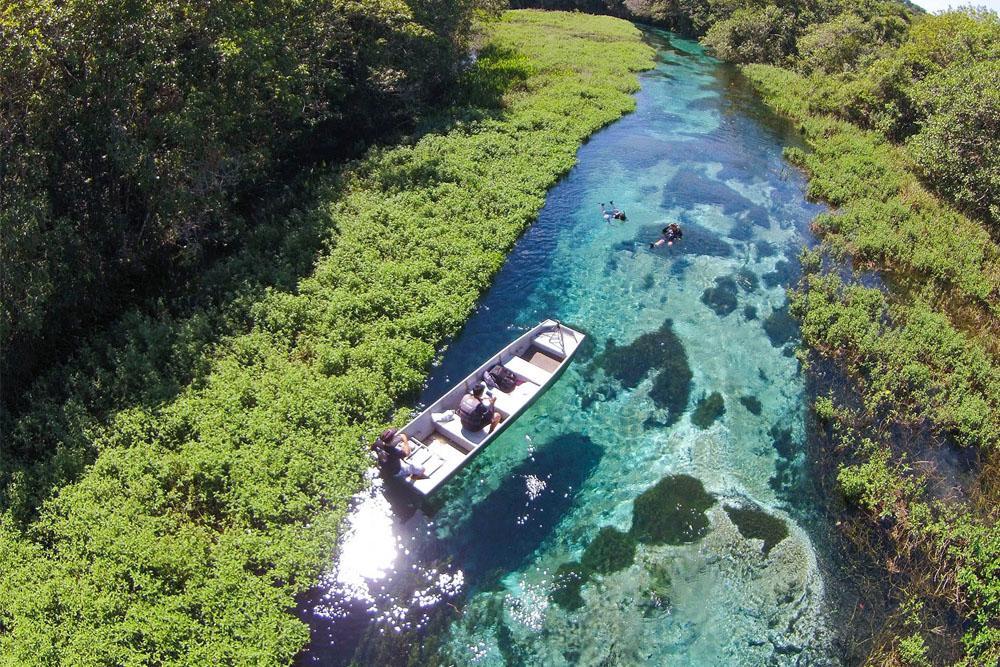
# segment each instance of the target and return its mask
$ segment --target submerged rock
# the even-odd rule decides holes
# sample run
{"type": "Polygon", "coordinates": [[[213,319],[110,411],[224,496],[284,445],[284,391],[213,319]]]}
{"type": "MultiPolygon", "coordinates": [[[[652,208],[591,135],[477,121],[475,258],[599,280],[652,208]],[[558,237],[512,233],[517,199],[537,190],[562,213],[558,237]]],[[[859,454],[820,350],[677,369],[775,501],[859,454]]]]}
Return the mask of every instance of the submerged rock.
{"type": "Polygon", "coordinates": [[[784,520],[773,516],[759,508],[753,507],[744,509],[725,506],[725,511],[744,537],[748,539],[763,539],[763,554],[768,555],[773,547],[788,537],[789,533],[788,527],[784,520]]]}
{"type": "Polygon", "coordinates": [[[694,541],[703,536],[710,523],[705,512],[715,503],[714,496],[706,492],[701,482],[692,476],[680,474],[666,477],[636,498],[633,504],[633,516],[631,532],[637,540],[648,543],[677,545],[694,541]]]}
{"type": "Polygon", "coordinates": [[[631,534],[623,533],[612,526],[604,526],[594,540],[589,544],[582,557],[581,564],[586,574],[596,573],[601,574],[610,574],[630,566],[634,559],[636,547],[636,540],[631,534]]]}
{"type": "Polygon", "coordinates": [[[733,312],[737,306],[737,286],[735,281],[730,277],[720,277],[716,279],[716,287],[706,289],[703,293],[700,300],[715,312],[718,316],[723,317],[733,312]]]}

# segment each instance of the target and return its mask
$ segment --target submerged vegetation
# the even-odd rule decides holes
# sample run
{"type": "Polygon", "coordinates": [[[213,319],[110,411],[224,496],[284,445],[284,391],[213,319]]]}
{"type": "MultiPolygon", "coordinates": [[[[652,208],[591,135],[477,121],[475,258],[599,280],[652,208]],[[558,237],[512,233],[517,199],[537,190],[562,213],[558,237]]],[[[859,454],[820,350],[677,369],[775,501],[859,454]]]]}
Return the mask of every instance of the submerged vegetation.
{"type": "Polygon", "coordinates": [[[627,388],[635,388],[648,373],[656,373],[648,395],[658,407],[667,409],[666,426],[679,420],[686,407],[689,396],[692,374],[682,342],[672,329],[672,323],[668,318],[658,331],[641,335],[628,346],[618,346],[612,338],[608,340],[605,350],[593,360],[590,369],[600,368],[627,388]]]}
{"type": "Polygon", "coordinates": [[[727,514],[743,536],[748,539],[761,539],[763,543],[763,552],[765,556],[769,554],[772,548],[789,536],[787,524],[782,519],[772,516],[758,507],[741,508],[726,506],[724,508],[727,514]]]}
{"type": "Polygon", "coordinates": [[[738,303],[737,297],[738,289],[735,281],[732,277],[726,276],[716,278],[715,283],[715,287],[707,288],[703,293],[700,300],[721,318],[736,310],[738,303]]]}
{"type": "Polygon", "coordinates": [[[631,534],[622,532],[613,527],[605,526],[588,546],[581,559],[581,564],[587,573],[608,574],[616,572],[631,565],[634,559],[636,547],[636,540],[631,534]]]}
{"type": "MultiPolygon", "coordinates": [[[[442,339],[456,332],[520,233],[532,221],[549,187],[574,164],[576,148],[588,134],[634,108],[635,72],[652,63],[633,26],[613,19],[520,11],[493,25],[474,66],[458,79],[454,107],[425,117],[411,141],[374,150],[344,171],[314,169],[307,206],[260,225],[243,245],[189,285],[177,304],[165,298],[155,310],[131,313],[88,339],[73,356],[37,378],[3,422],[4,455],[0,476],[0,651],[11,663],[287,664],[308,638],[307,628],[289,613],[295,594],[310,585],[335,542],[342,514],[369,464],[362,442],[417,390],[442,339]]],[[[205,43],[238,60],[257,39],[234,42],[220,38],[205,43]]],[[[384,18],[415,41],[425,30],[387,8],[384,18]]],[[[405,91],[405,73],[381,72],[405,91]]],[[[288,108],[301,108],[301,98],[289,96],[288,108]]]]}
{"type": "Polygon", "coordinates": [[[703,536],[709,525],[709,521],[705,512],[715,503],[714,495],[707,493],[699,479],[684,474],[668,476],[638,496],[633,503],[633,516],[631,532],[639,542],[676,545],[694,541],[703,536]]]}
{"type": "Polygon", "coordinates": [[[725,413],[725,403],[721,394],[716,391],[698,401],[695,410],[692,414],[691,420],[694,425],[702,429],[707,429],[725,413]]]}

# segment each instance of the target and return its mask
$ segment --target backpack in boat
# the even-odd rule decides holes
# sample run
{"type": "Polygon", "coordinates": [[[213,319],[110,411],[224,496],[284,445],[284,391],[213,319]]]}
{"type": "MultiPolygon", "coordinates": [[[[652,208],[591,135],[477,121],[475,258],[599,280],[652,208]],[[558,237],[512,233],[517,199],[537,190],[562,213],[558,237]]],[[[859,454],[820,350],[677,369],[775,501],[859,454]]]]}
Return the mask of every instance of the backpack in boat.
{"type": "Polygon", "coordinates": [[[488,372],[493,379],[499,389],[507,394],[516,387],[516,376],[512,371],[499,364],[492,367],[488,372]]]}

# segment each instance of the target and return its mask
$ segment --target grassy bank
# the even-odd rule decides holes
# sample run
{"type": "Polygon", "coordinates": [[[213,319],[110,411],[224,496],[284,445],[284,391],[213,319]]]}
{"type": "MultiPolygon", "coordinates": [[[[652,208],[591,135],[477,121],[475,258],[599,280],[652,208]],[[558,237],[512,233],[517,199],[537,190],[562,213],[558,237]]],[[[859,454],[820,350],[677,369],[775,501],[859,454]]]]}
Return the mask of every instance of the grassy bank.
{"type": "Polygon", "coordinates": [[[5,446],[31,455],[3,462],[2,524],[0,533],[0,650],[4,664],[287,664],[307,639],[308,629],[287,611],[330,556],[347,500],[359,487],[368,461],[361,443],[417,392],[437,347],[457,332],[519,235],[534,218],[548,189],[574,165],[577,146],[592,132],[633,109],[637,70],[651,66],[651,54],[632,25],[611,19],[558,13],[513,12],[494,27],[450,112],[428,122],[417,140],[373,151],[348,170],[319,178],[320,204],[292,215],[292,227],[309,228],[327,241],[311,272],[292,289],[241,292],[236,305],[223,294],[213,299],[241,316],[219,328],[215,312],[197,311],[180,322],[135,314],[33,388],[32,408],[4,427],[5,446]]]}
{"type": "Polygon", "coordinates": [[[823,246],[803,256],[804,278],[792,300],[792,312],[801,320],[806,364],[819,374],[823,362],[833,361],[851,380],[851,389],[819,397],[815,413],[825,429],[826,450],[839,461],[838,489],[854,512],[845,517],[843,529],[884,563],[895,611],[884,629],[872,639],[870,661],[877,664],[944,664],[995,665],[1000,658],[1000,513],[1000,354],[995,333],[1000,329],[1000,251],[986,221],[969,218],[925,190],[911,168],[914,161],[906,146],[892,145],[884,135],[817,112],[824,103],[805,77],[774,67],[754,65],[743,68],[768,103],[798,121],[813,151],[788,150],[787,157],[810,173],[809,195],[828,202],[836,209],[813,222],[823,246]],[[844,261],[852,263],[855,277],[874,270],[885,287],[866,286],[840,270],[844,261]]]}

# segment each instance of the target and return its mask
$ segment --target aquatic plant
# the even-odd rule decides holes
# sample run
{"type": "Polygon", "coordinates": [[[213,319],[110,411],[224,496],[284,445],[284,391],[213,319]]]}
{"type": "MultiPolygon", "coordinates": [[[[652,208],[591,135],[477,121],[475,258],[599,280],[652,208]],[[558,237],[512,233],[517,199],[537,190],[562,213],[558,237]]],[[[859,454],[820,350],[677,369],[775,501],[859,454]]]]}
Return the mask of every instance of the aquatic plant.
{"type": "Polygon", "coordinates": [[[790,262],[785,260],[779,260],[776,264],[774,270],[763,275],[763,282],[767,287],[772,289],[779,286],[788,286],[798,279],[799,272],[796,266],[790,262]]]}
{"type": "Polygon", "coordinates": [[[683,345],[672,329],[672,321],[668,318],[658,331],[641,335],[629,345],[622,347],[618,346],[613,339],[608,339],[605,350],[597,356],[588,368],[588,373],[600,367],[609,375],[617,379],[627,388],[635,388],[648,372],[657,370],[649,396],[657,406],[668,410],[668,417],[664,425],[670,425],[679,419],[687,405],[692,374],[683,345]]]}
{"type": "Polygon", "coordinates": [[[750,412],[755,415],[760,415],[762,410],[762,405],[759,399],[752,395],[746,395],[739,398],[740,403],[750,412]]]}
{"type": "Polygon", "coordinates": [[[769,430],[769,434],[772,439],[772,442],[775,449],[782,458],[789,459],[795,458],[798,452],[796,444],[793,438],[791,429],[783,427],[778,424],[774,424],[769,430]]]}
{"type": "Polygon", "coordinates": [[[711,309],[719,316],[726,316],[735,310],[737,306],[737,286],[735,281],[730,277],[719,277],[715,279],[716,287],[712,288],[707,288],[703,293],[700,300],[711,309]]]}
{"type": "Polygon", "coordinates": [[[560,565],[553,577],[554,588],[550,595],[552,601],[569,611],[573,611],[583,606],[584,602],[580,593],[582,587],[589,578],[580,563],[574,562],[568,562],[560,565]]]}
{"type": "Polygon", "coordinates": [[[757,307],[752,305],[748,304],[744,306],[743,313],[745,319],[749,321],[756,320],[758,316],[757,307]]]}
{"type": "MultiPolygon", "coordinates": [[[[720,205],[724,214],[735,215],[748,211],[751,222],[756,223],[761,217],[761,208],[732,188],[716,178],[682,167],[664,187],[661,205],[666,210],[678,205],[689,206],[693,204],[720,205]]],[[[763,218],[767,218],[766,210],[763,210],[763,218]]]]}
{"type": "Polygon", "coordinates": [[[790,314],[787,306],[774,309],[762,323],[764,330],[774,347],[781,347],[787,343],[797,340],[799,333],[798,323],[790,314]]]}
{"type": "Polygon", "coordinates": [[[507,624],[501,615],[493,625],[496,629],[496,638],[497,646],[503,658],[503,664],[507,667],[524,667],[530,664],[530,659],[525,648],[517,641],[507,624]]]}
{"type": "Polygon", "coordinates": [[[754,225],[751,220],[739,220],[734,223],[727,234],[728,238],[738,241],[744,242],[748,242],[752,240],[755,234],[754,225]]]}
{"type": "Polygon", "coordinates": [[[757,254],[759,258],[767,258],[776,255],[778,251],[776,245],[774,244],[763,240],[753,243],[757,250],[757,254]]]}
{"type": "Polygon", "coordinates": [[[641,285],[641,289],[647,291],[651,289],[654,285],[654,277],[651,272],[645,274],[642,281],[641,285]]]}
{"type": "Polygon", "coordinates": [[[722,396],[719,392],[712,392],[708,397],[704,397],[698,401],[695,410],[692,415],[691,420],[694,425],[702,429],[708,429],[725,411],[724,400],[722,396]]]}
{"type": "Polygon", "coordinates": [[[740,508],[725,506],[725,511],[744,537],[748,539],[763,539],[763,555],[768,555],[771,549],[789,535],[788,527],[785,521],[769,514],[758,507],[740,508]]]}
{"type": "Polygon", "coordinates": [[[610,574],[630,566],[633,562],[636,548],[636,541],[634,536],[629,533],[624,533],[611,526],[605,526],[587,547],[581,559],[581,565],[586,573],[610,574]]]}
{"type": "Polygon", "coordinates": [[[638,496],[633,503],[633,517],[630,532],[638,541],[646,543],[679,545],[699,539],[708,528],[709,522],[705,511],[715,503],[714,496],[706,492],[701,482],[692,476],[681,474],[667,476],[638,496]]]}

